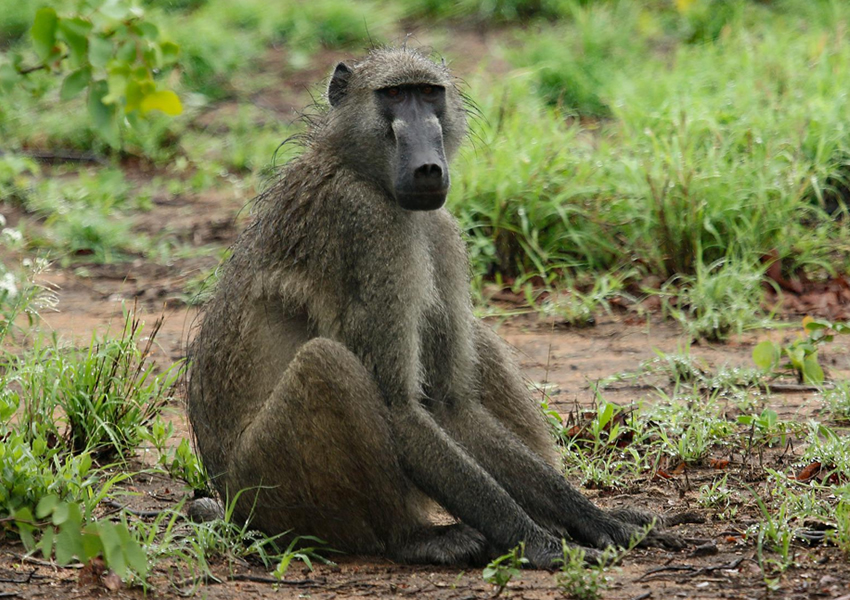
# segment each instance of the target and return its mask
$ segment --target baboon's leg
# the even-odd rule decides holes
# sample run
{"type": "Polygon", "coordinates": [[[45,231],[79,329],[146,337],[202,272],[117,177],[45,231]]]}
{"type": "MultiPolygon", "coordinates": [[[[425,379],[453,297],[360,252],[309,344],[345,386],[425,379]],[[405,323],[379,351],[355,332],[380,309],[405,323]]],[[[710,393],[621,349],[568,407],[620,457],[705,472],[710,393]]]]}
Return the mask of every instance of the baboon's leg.
{"type": "MultiPolygon", "coordinates": [[[[627,545],[630,536],[638,533],[638,528],[656,522],[658,527],[646,537],[645,543],[675,548],[682,547],[682,542],[677,536],[658,531],[665,523],[665,519],[637,509],[625,508],[607,512],[597,507],[566,482],[561,473],[561,463],[549,432],[541,422],[542,417],[538,408],[530,397],[520,373],[509,354],[503,341],[483,322],[478,322],[478,346],[481,369],[481,396],[484,415],[479,412],[476,418],[487,423],[490,412],[499,423],[491,423],[491,434],[485,434],[486,426],[477,424],[475,440],[480,450],[470,450],[488,471],[514,495],[505,480],[511,480],[528,496],[526,481],[515,476],[523,471],[513,471],[505,463],[495,464],[487,447],[498,434],[498,429],[503,426],[518,437],[520,442],[542,457],[556,470],[559,481],[551,481],[551,476],[540,479],[541,486],[546,487],[549,500],[561,503],[560,510],[549,502],[528,498],[527,503],[515,496],[530,515],[560,534],[567,533],[578,541],[598,546],[613,542],[620,545],[627,545]],[[553,509],[558,516],[553,519],[553,509]]],[[[520,468],[523,462],[520,458],[515,468],[520,468]]],[[[460,423],[471,416],[459,418],[460,423]]],[[[472,443],[461,439],[464,445],[472,443]]],[[[469,427],[460,429],[469,432],[469,427]]]]}
{"type": "Polygon", "coordinates": [[[472,566],[482,566],[500,554],[486,539],[480,532],[462,523],[456,523],[451,525],[437,526],[429,526],[412,533],[393,555],[394,559],[408,563],[422,563],[454,565],[465,564],[472,566]]]}
{"type": "Polygon", "coordinates": [[[479,367],[481,375],[481,402],[490,412],[529,447],[547,462],[557,469],[561,468],[562,462],[555,445],[554,439],[545,423],[538,404],[533,399],[518,368],[515,363],[505,342],[494,333],[486,323],[480,321],[476,322],[476,343],[480,359],[479,367]]]}
{"type": "Polygon", "coordinates": [[[262,482],[260,490],[243,493],[237,506],[241,518],[250,518],[252,525],[268,531],[292,530],[295,535],[316,535],[338,549],[364,554],[382,554],[410,561],[446,563],[463,563],[478,559],[484,546],[483,538],[470,529],[442,536],[443,530],[432,529],[423,510],[422,497],[401,471],[388,424],[387,409],[372,378],[355,356],[338,343],[320,337],[303,345],[266,403],[242,435],[232,460],[228,483],[231,490],[247,488],[262,482]]]}

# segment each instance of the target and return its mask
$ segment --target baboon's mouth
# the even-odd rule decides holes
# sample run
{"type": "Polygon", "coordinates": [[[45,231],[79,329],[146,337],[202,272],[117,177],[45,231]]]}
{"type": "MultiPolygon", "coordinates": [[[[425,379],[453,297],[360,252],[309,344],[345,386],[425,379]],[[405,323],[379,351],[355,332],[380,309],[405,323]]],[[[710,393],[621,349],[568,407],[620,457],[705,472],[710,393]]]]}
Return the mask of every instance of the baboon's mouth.
{"type": "Polygon", "coordinates": [[[435,210],[441,208],[445,202],[448,193],[448,189],[425,191],[413,191],[397,192],[396,195],[398,203],[401,207],[407,210],[435,210]]]}

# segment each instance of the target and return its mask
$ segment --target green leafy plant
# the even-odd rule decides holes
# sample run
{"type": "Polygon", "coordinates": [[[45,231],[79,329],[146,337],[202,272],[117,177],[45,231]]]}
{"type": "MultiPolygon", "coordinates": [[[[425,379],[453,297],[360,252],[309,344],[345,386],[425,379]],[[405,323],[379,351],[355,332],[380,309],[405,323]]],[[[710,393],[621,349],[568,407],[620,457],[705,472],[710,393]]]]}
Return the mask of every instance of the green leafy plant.
{"type": "Polygon", "coordinates": [[[763,372],[778,374],[785,371],[794,374],[800,383],[819,384],[823,382],[825,377],[823,369],[818,360],[818,350],[823,344],[833,341],[836,334],[850,334],[850,323],[834,323],[824,319],[816,319],[806,316],[802,322],[805,336],[800,336],[789,344],[782,345],[771,340],[765,340],[756,345],[752,354],[753,361],[763,372]],[[780,364],[784,357],[788,362],[780,364]]]}
{"type": "Polygon", "coordinates": [[[617,551],[612,549],[604,551],[597,565],[587,565],[585,560],[586,552],[582,547],[568,544],[563,541],[563,556],[560,569],[555,577],[558,586],[564,594],[577,600],[598,600],[608,586],[608,582],[605,572],[606,566],[612,564],[617,551]]]}
{"type": "Polygon", "coordinates": [[[756,442],[770,446],[777,445],[784,446],[791,431],[802,431],[803,426],[796,426],[785,421],[780,420],[777,413],[773,410],[769,408],[765,408],[759,415],[742,415],[738,416],[737,421],[741,424],[751,428],[751,434],[750,438],[756,442]]]}
{"type": "Polygon", "coordinates": [[[39,550],[46,559],[54,558],[59,565],[66,565],[75,559],[85,563],[96,557],[102,557],[105,564],[124,581],[134,576],[144,581],[148,571],[148,562],[145,552],[124,521],[115,523],[105,520],[93,520],[90,514],[85,514],[80,504],[73,502],[63,502],[54,494],[41,498],[33,513],[28,507],[20,508],[14,515],[15,524],[27,550],[39,550]],[[41,535],[37,542],[35,535],[41,535]]]}
{"type": "Polygon", "coordinates": [[[520,576],[522,567],[530,562],[524,557],[525,545],[523,542],[506,554],[499,557],[490,562],[484,569],[482,574],[483,580],[497,587],[497,590],[493,596],[494,598],[500,595],[508,585],[510,581],[520,576]]]}
{"type": "Polygon", "coordinates": [[[834,382],[834,388],[822,390],[823,400],[826,408],[833,418],[839,421],[846,422],[850,421],[850,380],[842,380],[834,382]]]}
{"type": "Polygon", "coordinates": [[[86,91],[88,110],[94,130],[115,149],[121,145],[121,127],[125,121],[132,124],[155,110],[172,116],[182,113],[181,102],[174,92],[164,87],[157,77],[162,70],[176,65],[179,48],[173,42],[162,40],[158,26],[144,19],[144,13],[129,0],[78,0],[74,11],[61,16],[52,6],[43,7],[36,12],[31,30],[32,44],[37,60],[34,65],[24,66],[25,58],[21,52],[11,54],[11,62],[0,65],[0,89],[8,89],[25,79],[28,74],[40,70],[65,74],[60,91],[60,99],[68,101],[86,91]]]}
{"type": "Polygon", "coordinates": [[[290,543],[281,556],[277,566],[271,574],[278,579],[283,579],[293,560],[297,560],[305,564],[309,570],[313,571],[313,561],[317,560],[325,564],[334,564],[319,553],[336,552],[336,551],[326,546],[325,542],[313,536],[297,536],[290,543]],[[304,542],[311,542],[316,545],[306,546],[304,542]]]}

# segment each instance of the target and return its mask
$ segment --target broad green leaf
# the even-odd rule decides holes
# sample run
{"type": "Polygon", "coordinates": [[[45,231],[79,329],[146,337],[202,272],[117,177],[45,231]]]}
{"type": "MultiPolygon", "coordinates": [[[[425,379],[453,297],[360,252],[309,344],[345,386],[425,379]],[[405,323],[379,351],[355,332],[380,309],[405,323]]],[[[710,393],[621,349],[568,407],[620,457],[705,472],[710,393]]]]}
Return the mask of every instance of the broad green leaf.
{"type": "Polygon", "coordinates": [[[55,554],[57,563],[61,565],[66,565],[70,563],[74,557],[83,558],[84,552],[82,545],[82,539],[81,528],[72,526],[70,523],[62,527],[56,536],[55,547],[55,554]]]}
{"type": "Polygon", "coordinates": [[[89,90],[88,109],[95,129],[101,137],[105,140],[114,148],[119,147],[119,136],[117,118],[117,110],[115,105],[110,105],[104,104],[103,99],[108,93],[108,82],[100,80],[93,83],[89,90]]]}
{"type": "Polygon", "coordinates": [[[82,544],[84,560],[88,560],[99,555],[103,554],[103,545],[98,528],[98,523],[90,523],[82,529],[82,544]]]}
{"type": "Polygon", "coordinates": [[[182,113],[182,105],[179,98],[173,91],[167,90],[163,90],[146,95],[142,100],[141,105],[141,113],[145,114],[153,110],[158,110],[170,116],[175,116],[182,113]]]}
{"type": "Polygon", "coordinates": [[[127,83],[125,94],[125,112],[129,113],[135,110],[140,109],[142,100],[144,98],[145,94],[139,84],[136,80],[131,79],[127,83]]]}
{"type": "Polygon", "coordinates": [[[792,366],[798,371],[802,371],[803,366],[803,362],[805,358],[805,352],[803,348],[798,347],[794,348],[786,348],[786,354],[790,361],[792,366]]]}
{"type": "Polygon", "coordinates": [[[778,419],[778,414],[771,409],[764,409],[760,416],[760,420],[765,428],[772,428],[777,423],[778,419]]]}
{"type": "Polygon", "coordinates": [[[53,553],[53,547],[55,535],[55,531],[53,527],[49,526],[43,530],[41,539],[39,540],[38,547],[42,554],[46,559],[50,559],[53,553]]]}
{"type": "Polygon", "coordinates": [[[769,340],[764,340],[755,346],[752,353],[752,358],[757,367],[765,372],[770,371],[774,364],[779,360],[780,352],[779,347],[773,342],[769,340]]]}
{"type": "Polygon", "coordinates": [[[128,566],[124,554],[121,540],[117,531],[116,532],[117,525],[104,521],[98,522],[98,527],[103,545],[104,559],[108,567],[124,580],[128,578],[128,566]]]}
{"type": "Polygon", "coordinates": [[[17,510],[14,514],[14,517],[20,538],[27,550],[35,549],[35,541],[32,533],[35,528],[33,525],[34,520],[30,508],[26,507],[17,510]]]}
{"type": "Polygon", "coordinates": [[[63,18],[59,21],[58,30],[59,37],[68,44],[70,61],[73,67],[81,67],[88,63],[88,36],[92,28],[92,24],[87,20],[80,18],[63,18]]]}
{"type": "Polygon", "coordinates": [[[819,364],[816,353],[806,356],[803,362],[802,370],[804,382],[817,385],[824,381],[824,373],[822,368],[819,364]]]}
{"type": "Polygon", "coordinates": [[[91,80],[91,69],[87,67],[72,72],[66,76],[61,87],[60,96],[61,100],[67,101],[75,97],[87,87],[91,80]]]}
{"type": "Polygon", "coordinates": [[[146,22],[141,22],[135,25],[134,29],[137,31],[139,36],[150,41],[156,41],[159,36],[159,30],[155,24],[144,21],[146,22]]]}
{"type": "Polygon", "coordinates": [[[831,322],[820,319],[816,319],[809,316],[803,317],[802,324],[806,331],[811,332],[823,329],[828,329],[832,325],[831,322]]]}
{"type": "Polygon", "coordinates": [[[135,41],[127,41],[119,47],[116,53],[116,60],[129,64],[132,64],[136,59],[137,47],[135,41]]]}
{"type": "Polygon", "coordinates": [[[145,576],[148,570],[148,565],[147,556],[143,549],[138,542],[132,535],[124,522],[116,526],[119,535],[126,560],[130,568],[135,573],[143,577],[145,576]]]}
{"type": "Polygon", "coordinates": [[[125,74],[119,71],[112,70],[107,78],[107,83],[109,92],[102,100],[104,104],[110,105],[119,104],[126,94],[127,78],[125,74]]]}
{"type": "Polygon", "coordinates": [[[34,48],[40,59],[44,61],[48,59],[52,53],[56,42],[56,34],[58,19],[56,11],[48,6],[37,10],[31,30],[31,36],[34,44],[34,48]]]}
{"type": "Polygon", "coordinates": [[[0,65],[0,91],[7,93],[13,89],[16,84],[20,81],[23,76],[9,63],[0,65]]]}
{"type": "Polygon", "coordinates": [[[104,69],[111,58],[114,50],[112,42],[105,38],[98,35],[93,35],[89,41],[89,60],[92,66],[97,69],[104,69]]]}
{"type": "Polygon", "coordinates": [[[79,456],[78,469],[78,473],[81,478],[85,477],[88,473],[92,465],[93,461],[91,454],[85,453],[79,456]]]}
{"type": "Polygon", "coordinates": [[[55,504],[52,513],[52,524],[59,526],[68,521],[70,513],[70,504],[65,502],[55,504]]]}
{"type": "Polygon", "coordinates": [[[131,4],[126,0],[105,0],[98,9],[100,13],[109,18],[116,20],[123,20],[131,15],[131,4]]]}
{"type": "Polygon", "coordinates": [[[166,41],[160,44],[160,48],[164,65],[175,63],[179,55],[179,46],[175,43],[166,41]]]}
{"type": "Polygon", "coordinates": [[[43,519],[52,514],[55,508],[59,503],[59,498],[53,495],[49,495],[42,498],[37,505],[35,514],[39,519],[43,519]]]}
{"type": "Polygon", "coordinates": [[[33,533],[35,527],[21,523],[16,523],[18,527],[18,533],[25,548],[29,551],[37,547],[33,533]]]}

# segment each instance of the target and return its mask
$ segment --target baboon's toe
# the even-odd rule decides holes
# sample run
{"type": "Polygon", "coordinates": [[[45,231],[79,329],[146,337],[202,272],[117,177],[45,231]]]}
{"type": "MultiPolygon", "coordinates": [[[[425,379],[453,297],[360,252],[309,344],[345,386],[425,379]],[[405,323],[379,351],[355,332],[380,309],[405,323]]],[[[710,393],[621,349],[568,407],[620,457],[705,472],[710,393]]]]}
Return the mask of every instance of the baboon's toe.
{"type": "Polygon", "coordinates": [[[651,531],[639,545],[643,547],[659,547],[671,550],[680,550],[684,548],[688,545],[686,539],[678,535],[664,531],[651,531]]]}

